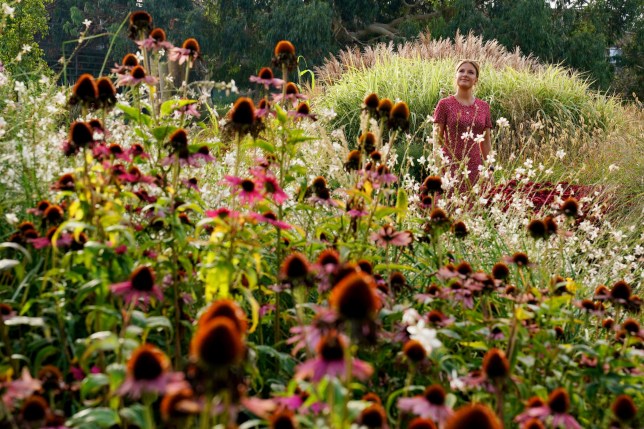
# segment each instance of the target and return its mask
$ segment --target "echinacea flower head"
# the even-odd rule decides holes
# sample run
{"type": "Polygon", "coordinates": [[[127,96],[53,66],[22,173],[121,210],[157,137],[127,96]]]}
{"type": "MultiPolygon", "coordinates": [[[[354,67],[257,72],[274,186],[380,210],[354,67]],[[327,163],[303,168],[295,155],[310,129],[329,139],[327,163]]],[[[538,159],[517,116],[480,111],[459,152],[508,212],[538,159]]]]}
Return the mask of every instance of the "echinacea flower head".
{"type": "Polygon", "coordinates": [[[360,151],[356,150],[351,150],[353,151],[350,151],[347,157],[347,161],[344,163],[344,167],[347,172],[354,171],[358,170],[360,168],[361,156],[360,151]]]}
{"type": "Polygon", "coordinates": [[[373,320],[380,308],[381,303],[375,291],[376,288],[375,281],[372,276],[361,272],[354,272],[341,280],[333,289],[329,298],[329,302],[339,315],[345,319],[359,321],[373,320]]]}
{"type": "MultiPolygon", "coordinates": [[[[317,346],[317,356],[301,364],[297,367],[296,374],[297,379],[309,378],[316,383],[326,376],[344,378],[347,372],[345,355],[346,351],[346,341],[337,331],[333,330],[321,338],[317,346]]],[[[373,368],[367,363],[355,358],[352,361],[352,374],[356,379],[364,381],[370,377],[373,373],[373,368]]]]}
{"type": "Polygon", "coordinates": [[[169,380],[167,376],[170,368],[170,362],[167,356],[160,350],[156,347],[150,344],[143,344],[134,350],[127,364],[127,370],[126,379],[119,389],[120,394],[138,398],[145,392],[161,393],[164,392],[169,380]]]}
{"type": "Polygon", "coordinates": [[[407,429],[438,429],[432,419],[417,417],[410,421],[407,427],[407,429]]]}
{"type": "Polygon", "coordinates": [[[396,246],[408,246],[412,242],[413,238],[409,232],[405,231],[396,231],[391,224],[386,224],[378,231],[373,233],[370,237],[372,241],[373,241],[378,245],[385,247],[389,245],[396,246]]]}
{"type": "Polygon", "coordinates": [[[5,303],[0,303],[0,317],[1,317],[3,321],[8,319],[14,317],[16,313],[10,305],[5,303]]]}
{"type": "Polygon", "coordinates": [[[139,63],[138,59],[135,54],[129,53],[123,57],[121,64],[122,66],[127,67],[131,69],[139,65],[139,63]]]}
{"type": "Polygon", "coordinates": [[[203,326],[199,326],[191,342],[190,353],[192,358],[202,366],[212,369],[224,369],[238,364],[244,357],[245,351],[240,332],[234,323],[228,317],[217,317],[203,326]]]}
{"type": "Polygon", "coordinates": [[[390,274],[389,279],[389,286],[391,290],[397,293],[403,291],[407,286],[407,281],[403,273],[395,271],[390,274]]]}
{"type": "Polygon", "coordinates": [[[429,418],[439,423],[439,426],[443,426],[445,422],[453,412],[446,404],[446,393],[442,386],[434,384],[427,387],[422,395],[417,396],[410,398],[402,398],[398,400],[398,408],[402,411],[406,411],[422,418],[429,418]]]}
{"type": "Polygon", "coordinates": [[[358,423],[363,426],[369,429],[386,429],[388,428],[386,411],[381,404],[375,403],[370,405],[363,409],[358,417],[358,423]]]}
{"type": "Polygon", "coordinates": [[[622,304],[626,302],[630,299],[632,292],[631,288],[629,284],[623,280],[619,280],[612,287],[610,291],[610,299],[618,303],[622,303],[622,304]]]}
{"type": "Polygon", "coordinates": [[[78,78],[72,90],[72,96],[70,97],[69,104],[72,105],[80,104],[87,109],[94,108],[96,104],[98,95],[98,91],[96,82],[91,74],[85,73],[78,78]]]}
{"type": "Polygon", "coordinates": [[[93,132],[91,128],[87,123],[83,122],[76,121],[71,124],[69,134],[68,141],[73,145],[78,148],[83,148],[87,146],[94,141],[93,136],[93,132]]]}
{"type": "Polygon", "coordinates": [[[453,223],[451,229],[453,233],[456,238],[465,238],[469,233],[468,229],[466,225],[463,221],[458,221],[453,223]]]}
{"type": "Polygon", "coordinates": [[[130,14],[129,23],[128,37],[133,40],[140,40],[145,39],[152,29],[153,27],[152,22],[152,18],[150,14],[144,11],[135,11],[130,14]]]}
{"type": "Polygon", "coordinates": [[[306,256],[298,252],[293,252],[285,258],[280,267],[280,276],[285,280],[292,282],[302,281],[306,279],[310,272],[310,265],[306,256]]]}
{"type": "Polygon", "coordinates": [[[612,404],[611,409],[612,413],[619,421],[624,422],[628,422],[634,419],[637,415],[637,408],[631,396],[624,394],[617,397],[612,404]]]}
{"type": "Polygon", "coordinates": [[[570,400],[568,394],[566,390],[562,388],[558,388],[551,392],[547,401],[547,405],[553,413],[559,414],[563,414],[567,412],[570,406],[570,400]]]}
{"type": "Polygon", "coordinates": [[[38,372],[37,378],[42,382],[42,388],[47,391],[59,391],[64,385],[64,378],[62,373],[56,366],[52,365],[44,365],[38,372]]]}
{"type": "Polygon", "coordinates": [[[569,217],[574,217],[578,216],[579,212],[579,204],[577,200],[573,197],[569,197],[562,203],[560,207],[560,211],[565,215],[569,217]]]}
{"type": "Polygon", "coordinates": [[[503,351],[493,348],[486,353],[483,360],[482,369],[487,378],[495,381],[498,380],[507,378],[510,374],[510,365],[503,351]]]}
{"type": "Polygon", "coordinates": [[[543,219],[543,221],[546,227],[546,232],[547,236],[556,235],[558,230],[558,225],[554,217],[549,215],[543,219]]]}
{"type": "Polygon", "coordinates": [[[167,40],[165,31],[161,28],[154,28],[149,34],[147,38],[140,40],[136,42],[140,47],[157,52],[163,49],[167,50],[171,50],[174,46],[169,42],[167,40]]]}
{"type": "Polygon", "coordinates": [[[521,427],[521,429],[546,429],[546,428],[542,421],[536,418],[532,418],[524,423],[521,427]]]}
{"type": "Polygon", "coordinates": [[[155,283],[155,274],[151,267],[145,266],[140,266],[131,273],[128,281],[111,285],[110,288],[113,294],[119,296],[123,296],[126,303],[142,301],[146,304],[151,300],[149,299],[153,297],[160,301],[163,297],[161,290],[155,283]]]}
{"type": "Polygon", "coordinates": [[[382,404],[382,400],[381,399],[376,393],[372,392],[367,392],[360,400],[371,403],[382,404]]]}
{"type": "Polygon", "coordinates": [[[169,144],[174,152],[178,152],[179,150],[187,148],[188,144],[188,138],[187,133],[185,129],[180,128],[175,131],[170,135],[169,140],[169,144]]]}
{"type": "Polygon", "coordinates": [[[389,128],[395,130],[406,131],[409,127],[409,121],[410,111],[407,103],[401,101],[395,104],[392,109],[390,113],[388,124],[389,128]]]}
{"type": "Polygon", "coordinates": [[[274,413],[269,419],[270,429],[296,429],[299,427],[295,418],[295,414],[290,410],[286,409],[282,409],[274,413]]]}
{"type": "Polygon", "coordinates": [[[54,225],[60,223],[64,218],[64,213],[62,208],[58,205],[54,205],[52,204],[45,210],[43,214],[43,218],[48,225],[54,225]]]}
{"type": "Polygon", "coordinates": [[[99,108],[108,109],[112,108],[116,103],[116,90],[110,78],[106,77],[100,77],[96,82],[98,93],[97,100],[97,104],[99,108]]]}
{"type": "Polygon", "coordinates": [[[251,129],[256,120],[256,115],[254,103],[249,97],[241,97],[237,99],[228,115],[229,119],[227,126],[239,133],[244,134],[250,132],[251,129]]]}
{"type": "Polygon", "coordinates": [[[512,255],[512,256],[510,260],[519,267],[525,267],[529,265],[530,263],[529,258],[527,254],[523,252],[517,252],[512,255]]]}
{"type": "Polygon", "coordinates": [[[31,427],[39,427],[43,424],[49,413],[49,406],[47,401],[42,396],[33,395],[26,398],[23,402],[20,411],[20,419],[31,427]]]}
{"type": "Polygon", "coordinates": [[[389,118],[391,112],[394,106],[393,102],[389,99],[388,98],[380,99],[377,110],[380,118],[389,118]]]}
{"type": "Polygon", "coordinates": [[[547,238],[548,234],[548,230],[546,225],[544,221],[539,219],[534,219],[528,224],[527,229],[530,235],[534,239],[543,239],[547,238]]]}
{"type": "Polygon", "coordinates": [[[442,181],[441,177],[437,176],[428,176],[424,181],[421,187],[421,193],[426,193],[430,194],[437,193],[439,194],[443,192],[442,181]]]}
{"type": "Polygon", "coordinates": [[[210,305],[199,318],[197,326],[202,327],[219,317],[223,317],[231,320],[242,336],[247,332],[247,321],[245,313],[235,301],[228,299],[219,299],[210,305]]]}
{"type": "Polygon", "coordinates": [[[192,389],[189,386],[173,390],[166,393],[160,403],[160,409],[161,417],[164,422],[170,422],[185,421],[189,416],[200,413],[202,407],[197,400],[192,389]]]}
{"type": "Polygon", "coordinates": [[[413,364],[417,364],[425,360],[427,356],[426,350],[421,343],[415,340],[408,340],[403,347],[403,353],[409,362],[413,364]]]}
{"type": "Polygon", "coordinates": [[[371,93],[365,97],[363,102],[364,110],[366,110],[370,115],[375,116],[377,115],[377,111],[379,103],[379,98],[377,94],[375,93],[371,93]]]}
{"type": "Polygon", "coordinates": [[[288,112],[296,119],[302,119],[307,118],[313,121],[317,120],[317,116],[311,113],[309,104],[305,102],[300,102],[294,112],[288,112]]]}
{"type": "Polygon", "coordinates": [[[285,68],[290,71],[294,69],[297,65],[297,59],[294,45],[290,41],[282,40],[277,43],[274,49],[274,54],[272,60],[272,62],[275,67],[280,69],[285,68]]]}
{"type": "Polygon", "coordinates": [[[334,249],[329,248],[322,251],[318,256],[316,263],[323,267],[330,265],[330,266],[334,267],[340,264],[340,256],[338,252],[334,249]]]}
{"type": "Polygon", "coordinates": [[[263,85],[265,89],[269,89],[270,85],[276,88],[280,88],[285,82],[281,79],[275,78],[272,70],[268,67],[264,67],[259,70],[256,76],[250,76],[250,82],[257,83],[263,85]]]}
{"type": "Polygon", "coordinates": [[[145,83],[149,85],[154,85],[157,83],[158,79],[153,76],[147,74],[143,66],[138,65],[132,68],[130,74],[122,75],[117,82],[117,86],[135,86],[140,84],[145,83]]]}
{"type": "Polygon", "coordinates": [[[362,151],[367,155],[371,154],[376,148],[376,136],[370,132],[366,132],[361,135],[359,139],[359,146],[362,151]]]}
{"type": "Polygon", "coordinates": [[[481,404],[470,404],[462,407],[457,410],[446,423],[445,429],[470,429],[474,428],[479,429],[501,429],[504,427],[491,409],[485,405],[481,404]]]}

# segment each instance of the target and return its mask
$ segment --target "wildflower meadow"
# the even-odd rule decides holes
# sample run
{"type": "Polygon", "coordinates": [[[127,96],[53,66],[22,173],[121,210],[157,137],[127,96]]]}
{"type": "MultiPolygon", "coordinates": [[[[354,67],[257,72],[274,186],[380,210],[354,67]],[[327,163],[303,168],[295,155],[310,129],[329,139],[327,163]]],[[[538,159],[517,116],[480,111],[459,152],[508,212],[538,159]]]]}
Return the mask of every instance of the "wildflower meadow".
{"type": "Polygon", "coordinates": [[[421,40],[395,49],[389,44],[364,53],[346,52],[314,71],[303,71],[296,46],[284,39],[265,55],[265,66],[245,83],[253,92],[236,94],[239,83],[196,79],[201,45],[193,37],[176,46],[147,12],[136,10],[127,22],[132,51],[119,63],[107,66],[102,76],[81,75],[72,87],[59,86],[53,76],[24,77],[0,68],[0,371],[0,428],[273,428],[383,429],[588,428],[641,428],[644,423],[644,334],[641,317],[644,250],[641,105],[624,105],[607,95],[593,93],[581,77],[558,66],[547,66],[472,36],[458,36],[455,42],[421,40]],[[468,163],[452,168],[431,137],[436,100],[452,91],[453,65],[465,55],[482,60],[480,97],[490,102],[494,121],[492,152],[481,167],[479,180],[464,187],[468,163]],[[213,94],[235,96],[233,105],[213,103],[213,94]],[[180,78],[167,72],[171,62],[180,78]]]}

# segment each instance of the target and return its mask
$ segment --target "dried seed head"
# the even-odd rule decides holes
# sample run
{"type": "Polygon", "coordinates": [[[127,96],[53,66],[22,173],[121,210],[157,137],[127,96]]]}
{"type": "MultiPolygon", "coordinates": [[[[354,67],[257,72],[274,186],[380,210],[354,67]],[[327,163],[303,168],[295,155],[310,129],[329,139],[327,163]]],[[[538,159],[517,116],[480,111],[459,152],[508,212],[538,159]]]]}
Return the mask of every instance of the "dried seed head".
{"type": "Polygon", "coordinates": [[[102,108],[109,108],[113,107],[116,103],[116,90],[110,78],[106,77],[101,77],[96,82],[98,93],[98,106],[102,108]]]}
{"type": "Polygon", "coordinates": [[[365,426],[370,429],[381,429],[386,426],[387,422],[387,418],[386,413],[382,405],[378,404],[373,404],[363,409],[358,418],[359,425],[365,426]]]}
{"type": "Polygon", "coordinates": [[[379,103],[379,99],[377,94],[373,93],[367,95],[364,100],[363,103],[367,111],[371,113],[375,113],[378,107],[379,103]]]}
{"type": "Polygon", "coordinates": [[[389,117],[394,105],[392,101],[388,98],[380,99],[377,110],[381,118],[387,118],[389,117]]]}
{"type": "Polygon", "coordinates": [[[490,379],[496,380],[508,377],[510,373],[510,366],[504,352],[498,349],[494,348],[488,351],[484,357],[482,368],[486,376],[490,379]]]}
{"type": "Polygon", "coordinates": [[[546,227],[546,231],[549,236],[551,235],[555,235],[557,233],[558,229],[558,225],[556,221],[553,216],[548,215],[543,220],[546,227]]]}
{"type": "Polygon", "coordinates": [[[512,258],[512,262],[516,264],[516,265],[520,267],[524,267],[529,265],[529,258],[527,254],[523,252],[517,252],[513,254],[512,258]]]}
{"type": "Polygon", "coordinates": [[[188,144],[188,139],[186,130],[182,129],[178,129],[172,133],[169,138],[170,146],[176,151],[186,148],[188,144]]]}
{"type": "Polygon", "coordinates": [[[637,334],[640,330],[640,326],[638,322],[634,319],[632,318],[627,318],[622,324],[622,328],[626,331],[631,334],[637,334]]]}
{"type": "Polygon", "coordinates": [[[400,291],[405,288],[407,284],[405,276],[400,272],[391,272],[389,279],[389,284],[392,290],[396,291],[396,292],[400,291]]]}
{"type": "Polygon", "coordinates": [[[98,94],[97,85],[92,74],[85,73],[78,78],[72,90],[72,96],[69,101],[70,105],[81,104],[87,108],[91,108],[95,105],[98,94]]]}
{"type": "Polygon", "coordinates": [[[43,214],[43,217],[48,224],[56,224],[62,221],[64,217],[64,213],[61,207],[57,205],[50,205],[43,214]]]}
{"type": "Polygon", "coordinates": [[[239,97],[235,103],[230,113],[230,118],[233,128],[239,131],[248,131],[255,121],[256,117],[255,112],[255,107],[253,101],[247,97],[239,97]]]}
{"type": "Polygon", "coordinates": [[[366,132],[361,135],[359,139],[360,148],[364,153],[368,155],[372,153],[376,148],[376,136],[370,132],[366,132]]]}
{"type": "Polygon", "coordinates": [[[130,14],[130,19],[129,32],[128,37],[133,40],[140,40],[146,38],[152,29],[152,18],[150,14],[144,11],[135,11],[130,14]]]}
{"type": "Polygon", "coordinates": [[[353,151],[350,151],[347,157],[347,161],[344,163],[344,167],[346,171],[358,170],[360,168],[360,164],[361,158],[360,151],[356,150],[351,150],[353,151]]]}
{"type": "Polygon", "coordinates": [[[610,296],[612,299],[619,300],[628,301],[632,293],[630,285],[623,280],[620,280],[613,285],[610,292],[610,296]]]}
{"type": "Polygon", "coordinates": [[[83,122],[76,121],[71,124],[70,128],[69,137],[69,141],[75,146],[80,148],[84,147],[93,142],[93,132],[91,128],[87,123],[83,122]]]}
{"type": "Polygon", "coordinates": [[[424,181],[421,187],[421,193],[430,193],[428,194],[437,193],[443,193],[442,185],[442,181],[441,177],[437,176],[428,176],[424,181]]]}

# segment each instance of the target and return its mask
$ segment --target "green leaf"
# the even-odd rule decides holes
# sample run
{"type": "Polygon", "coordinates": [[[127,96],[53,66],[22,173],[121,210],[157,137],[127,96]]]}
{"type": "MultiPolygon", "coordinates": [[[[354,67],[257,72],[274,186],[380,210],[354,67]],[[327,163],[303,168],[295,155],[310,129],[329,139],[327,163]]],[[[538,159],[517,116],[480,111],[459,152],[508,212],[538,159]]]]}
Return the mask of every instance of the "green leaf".
{"type": "Polygon", "coordinates": [[[168,318],[163,316],[155,316],[147,318],[146,323],[146,329],[150,330],[160,328],[167,329],[172,333],[173,328],[172,324],[168,318]]]}
{"type": "Polygon", "coordinates": [[[34,362],[34,366],[38,368],[41,367],[43,362],[49,357],[60,353],[60,346],[57,347],[50,345],[39,350],[35,358],[34,362]]]}
{"type": "Polygon", "coordinates": [[[160,112],[160,117],[162,118],[169,115],[175,110],[184,106],[196,103],[198,100],[191,100],[183,99],[181,100],[170,100],[166,101],[161,105],[160,112]]]}
{"type": "Polygon", "coordinates": [[[145,416],[145,408],[140,404],[135,404],[131,406],[120,410],[120,416],[129,423],[137,427],[142,428],[146,428],[147,424],[145,416]]]}
{"type": "Polygon", "coordinates": [[[475,341],[473,342],[460,342],[461,345],[478,350],[485,351],[489,350],[488,349],[487,345],[482,341],[475,341]]]}
{"type": "Polygon", "coordinates": [[[82,382],[80,391],[82,400],[95,397],[101,390],[109,385],[109,378],[106,374],[98,373],[96,374],[90,374],[85,377],[82,382]]]}
{"type": "Polygon", "coordinates": [[[28,262],[31,262],[32,260],[31,256],[29,251],[22,246],[16,243],[8,242],[3,242],[5,243],[0,243],[0,249],[5,248],[11,248],[19,251],[24,255],[28,262]]]}
{"type": "Polygon", "coordinates": [[[405,218],[407,214],[408,210],[408,197],[406,192],[403,188],[399,188],[397,196],[396,209],[398,210],[397,219],[398,222],[402,222],[405,218]]]}
{"type": "Polygon", "coordinates": [[[208,269],[206,275],[206,284],[205,297],[207,302],[212,301],[215,297],[222,298],[228,297],[232,275],[234,268],[229,264],[225,262],[221,262],[213,267],[208,269]]]}
{"type": "Polygon", "coordinates": [[[117,107],[125,113],[127,117],[149,126],[153,122],[150,116],[142,113],[139,109],[131,106],[127,106],[119,103],[117,107]]]}
{"type": "Polygon", "coordinates": [[[91,408],[80,411],[71,417],[65,424],[65,425],[70,427],[87,429],[99,427],[102,428],[107,428],[120,425],[121,421],[115,410],[103,407],[91,408]]]}
{"type": "Polygon", "coordinates": [[[275,105],[276,111],[276,116],[279,122],[283,124],[287,121],[288,117],[287,112],[283,109],[277,104],[275,105]]]}
{"type": "Polygon", "coordinates": [[[255,148],[253,147],[259,148],[269,153],[273,154],[277,151],[276,150],[275,146],[271,143],[267,141],[260,139],[256,139],[251,142],[243,145],[243,148],[255,148]]]}
{"type": "Polygon", "coordinates": [[[158,127],[151,129],[151,134],[158,140],[156,141],[162,142],[171,134],[178,129],[178,127],[167,125],[165,126],[158,127]]]}

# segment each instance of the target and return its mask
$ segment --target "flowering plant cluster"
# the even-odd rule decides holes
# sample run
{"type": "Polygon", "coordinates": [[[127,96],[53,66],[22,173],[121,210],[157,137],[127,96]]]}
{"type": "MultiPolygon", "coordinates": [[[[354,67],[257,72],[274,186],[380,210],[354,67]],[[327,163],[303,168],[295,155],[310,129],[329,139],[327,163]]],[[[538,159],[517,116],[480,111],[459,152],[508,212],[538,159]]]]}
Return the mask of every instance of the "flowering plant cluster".
{"type": "MultiPolygon", "coordinates": [[[[469,172],[445,169],[434,156],[400,159],[395,148],[412,144],[407,132],[411,114],[407,104],[369,94],[361,107],[361,136],[349,145],[340,130],[328,134],[325,128],[333,112],[314,112],[301,88],[290,78],[297,64],[296,48],[288,41],[278,42],[269,65],[249,80],[258,86],[262,98],[239,97],[223,118],[188,85],[190,71],[199,57],[199,43],[191,38],[175,49],[145,11],[131,14],[129,32],[140,52],[124,58],[109,77],[80,76],[64,104],[75,113],[58,138],[54,167],[65,166],[48,182],[49,188],[23,211],[6,216],[10,230],[0,248],[0,344],[0,423],[9,427],[76,428],[94,427],[387,428],[519,428],[639,427],[641,422],[643,330],[640,325],[643,248],[633,239],[640,231],[623,231],[605,219],[607,198],[600,188],[539,184],[531,164],[510,171],[497,168],[496,189],[489,173],[465,193],[456,185],[469,172]],[[165,49],[186,75],[185,83],[170,91],[164,84],[159,52],[165,49]],[[426,175],[420,181],[408,172],[415,161],[426,175]]],[[[37,142],[46,136],[35,130],[30,138],[12,130],[12,139],[37,142]]]]}

